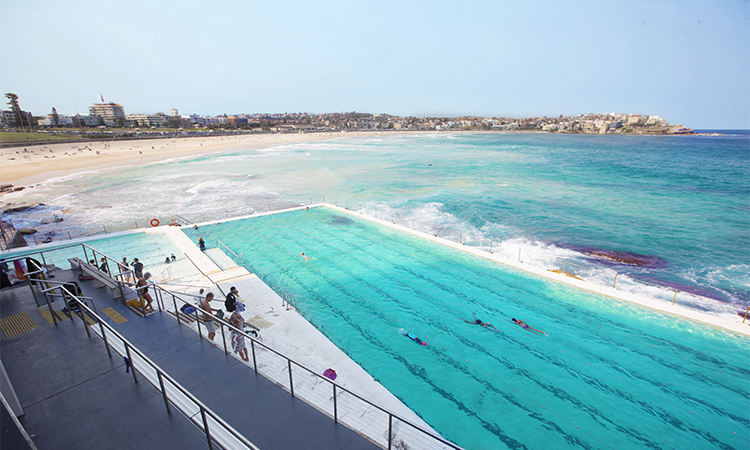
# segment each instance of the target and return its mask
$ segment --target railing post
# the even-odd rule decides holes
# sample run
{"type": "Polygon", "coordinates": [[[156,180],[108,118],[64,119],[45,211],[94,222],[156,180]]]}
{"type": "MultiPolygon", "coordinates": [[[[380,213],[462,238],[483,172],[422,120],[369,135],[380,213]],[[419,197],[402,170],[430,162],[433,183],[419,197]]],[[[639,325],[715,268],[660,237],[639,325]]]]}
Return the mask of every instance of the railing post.
{"type": "Polygon", "coordinates": [[[103,340],[105,344],[109,357],[112,358],[111,350],[110,350],[103,325],[101,320],[99,320],[100,330],[103,340]]]}
{"type": "MultiPolygon", "coordinates": [[[[224,328],[224,324],[220,321],[219,320],[220,329],[222,336],[223,345],[224,349],[225,355],[228,355],[226,340],[226,336],[223,329],[224,328]]],[[[218,322],[218,318],[213,320],[217,320],[218,322]]]]}
{"type": "Polygon", "coordinates": [[[161,389],[165,403],[168,414],[171,414],[171,410],[168,399],[164,384],[163,382],[163,378],[160,370],[157,370],[157,373],[161,389]]]}
{"type": "Polygon", "coordinates": [[[332,382],[333,388],[333,400],[334,418],[334,422],[338,424],[337,415],[337,405],[336,388],[336,384],[332,382]]]}
{"type": "MultiPolygon", "coordinates": [[[[80,317],[83,323],[87,333],[87,335],[90,339],[91,335],[88,323],[85,319],[85,312],[82,306],[80,308],[79,306],[79,311],[80,317]]],[[[83,302],[79,300],[79,304],[83,302]]],[[[69,311],[70,313],[70,309],[69,307],[69,311]]],[[[72,317],[71,320],[72,322],[72,317]]]]}
{"type": "Polygon", "coordinates": [[[563,268],[562,273],[565,274],[566,272],[565,270],[567,261],[565,259],[563,268]]]}
{"type": "Polygon", "coordinates": [[[198,328],[199,336],[202,340],[202,333],[200,325],[201,320],[202,321],[199,316],[198,309],[198,308],[195,309],[197,328],[198,328]]]}
{"type": "Polygon", "coordinates": [[[617,277],[618,273],[616,271],[615,275],[612,288],[614,289],[615,287],[617,277]]]}
{"type": "Polygon", "coordinates": [[[255,340],[251,339],[251,348],[253,359],[254,370],[257,375],[257,363],[255,351],[254,341],[255,340]]]}
{"type": "Polygon", "coordinates": [[[54,325],[57,326],[57,322],[58,323],[56,315],[53,310],[50,303],[49,298],[46,294],[45,297],[45,299],[47,303],[49,310],[50,313],[53,319],[54,325]]]}
{"type": "MultiPolygon", "coordinates": [[[[30,277],[27,276],[26,278],[29,285],[37,307],[38,307],[42,306],[40,305],[34,289],[34,286],[30,278],[30,277]]],[[[46,294],[45,297],[46,299],[46,294]]]]}
{"type": "Polygon", "coordinates": [[[138,383],[138,381],[135,368],[134,366],[134,362],[131,356],[130,348],[126,341],[125,343],[124,341],[127,356],[133,376],[135,382],[138,383]]]}
{"type": "Polygon", "coordinates": [[[392,426],[393,418],[392,414],[389,413],[389,419],[388,438],[388,450],[390,450],[392,446],[393,435],[392,434],[392,426]]]}
{"type": "Polygon", "coordinates": [[[175,314],[177,318],[178,324],[179,326],[181,323],[181,322],[179,314],[180,311],[179,310],[177,307],[176,300],[176,298],[174,294],[172,294],[174,307],[175,314]]]}
{"type": "Polygon", "coordinates": [[[675,289],[675,293],[673,298],[672,305],[674,305],[676,299],[676,295],[678,291],[679,290],[675,289]]]}
{"type": "Polygon", "coordinates": [[[290,379],[290,392],[292,397],[294,397],[293,381],[292,376],[292,369],[291,360],[288,359],[289,381],[290,379]]]}
{"type": "Polygon", "coordinates": [[[746,314],[744,315],[743,322],[741,323],[745,323],[746,318],[747,320],[748,314],[750,311],[750,306],[749,306],[746,311],[746,314]]]}
{"type": "Polygon", "coordinates": [[[117,281],[119,290],[121,297],[122,302],[125,303],[127,301],[124,294],[124,289],[122,285],[123,282],[118,280],[115,281],[117,281]]]}
{"type": "Polygon", "coordinates": [[[208,428],[208,424],[204,408],[200,405],[200,411],[201,413],[204,426],[204,431],[208,442],[209,450],[213,450],[213,447],[211,438],[210,433],[208,428]]]}

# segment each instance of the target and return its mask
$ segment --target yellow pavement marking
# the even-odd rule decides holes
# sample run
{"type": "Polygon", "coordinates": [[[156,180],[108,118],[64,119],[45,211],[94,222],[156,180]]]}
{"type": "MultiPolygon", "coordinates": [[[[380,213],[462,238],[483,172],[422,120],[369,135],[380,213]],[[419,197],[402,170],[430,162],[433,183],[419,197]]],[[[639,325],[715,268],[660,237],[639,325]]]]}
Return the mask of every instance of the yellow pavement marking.
{"type": "Polygon", "coordinates": [[[127,319],[111,307],[107,307],[109,308],[102,309],[101,312],[103,313],[111,319],[117,324],[121,324],[128,321],[127,319]]]}
{"type": "Polygon", "coordinates": [[[36,324],[26,311],[11,316],[0,319],[0,326],[5,334],[6,338],[11,338],[38,328],[36,324]]]}

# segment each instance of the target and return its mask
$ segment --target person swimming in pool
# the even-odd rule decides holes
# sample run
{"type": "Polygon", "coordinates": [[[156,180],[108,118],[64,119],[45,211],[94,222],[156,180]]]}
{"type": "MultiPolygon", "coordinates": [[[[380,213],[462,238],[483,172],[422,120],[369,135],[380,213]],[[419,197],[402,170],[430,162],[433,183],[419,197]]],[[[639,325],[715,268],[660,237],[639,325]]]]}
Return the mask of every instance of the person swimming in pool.
{"type": "Polygon", "coordinates": [[[469,321],[465,319],[461,318],[460,319],[467,323],[472,324],[476,324],[482,326],[488,330],[497,332],[499,331],[495,326],[488,322],[483,322],[479,319],[477,319],[475,313],[472,313],[474,319],[473,321],[469,321]]]}
{"type": "Polygon", "coordinates": [[[514,318],[512,318],[512,322],[518,325],[527,330],[547,335],[545,332],[531,327],[525,322],[522,320],[518,320],[514,318]]]}
{"type": "Polygon", "coordinates": [[[400,330],[399,328],[400,335],[401,334],[407,337],[417,343],[424,346],[427,346],[427,343],[415,335],[406,331],[405,329],[401,328],[400,330]]]}
{"type": "Polygon", "coordinates": [[[309,262],[309,258],[310,259],[316,260],[316,258],[307,256],[304,252],[301,252],[300,255],[303,259],[304,257],[305,262],[309,262]]]}

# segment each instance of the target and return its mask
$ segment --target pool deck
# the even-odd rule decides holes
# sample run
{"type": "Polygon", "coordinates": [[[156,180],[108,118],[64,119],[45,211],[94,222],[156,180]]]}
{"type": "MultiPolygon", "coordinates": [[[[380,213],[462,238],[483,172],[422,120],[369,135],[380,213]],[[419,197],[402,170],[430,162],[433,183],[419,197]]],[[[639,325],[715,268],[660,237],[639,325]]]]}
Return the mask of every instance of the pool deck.
{"type": "MultiPolygon", "coordinates": [[[[170,448],[203,449],[208,447],[205,436],[181,413],[172,408],[172,414],[167,414],[162,395],[142,377],[135,383],[131,373],[127,373],[123,359],[115,353],[110,359],[102,340],[94,334],[88,338],[81,320],[63,320],[56,326],[48,322],[37,309],[28,285],[22,284],[0,291],[1,318],[27,316],[34,322],[29,330],[9,338],[3,333],[0,343],[3,363],[24,411],[19,419],[38,449],[57,448],[170,448]]],[[[255,373],[239,360],[214,347],[187,327],[179,325],[172,314],[158,311],[144,319],[117,300],[92,286],[92,282],[82,282],[83,295],[94,297],[97,310],[112,308],[127,320],[118,324],[105,315],[99,314],[105,321],[202,402],[257,446],[266,449],[307,448],[373,449],[378,446],[297,398],[275,383],[255,373]]],[[[75,277],[73,271],[56,272],[56,282],[75,277]]],[[[7,436],[0,444],[3,448],[19,443],[17,437],[7,436]]]]}

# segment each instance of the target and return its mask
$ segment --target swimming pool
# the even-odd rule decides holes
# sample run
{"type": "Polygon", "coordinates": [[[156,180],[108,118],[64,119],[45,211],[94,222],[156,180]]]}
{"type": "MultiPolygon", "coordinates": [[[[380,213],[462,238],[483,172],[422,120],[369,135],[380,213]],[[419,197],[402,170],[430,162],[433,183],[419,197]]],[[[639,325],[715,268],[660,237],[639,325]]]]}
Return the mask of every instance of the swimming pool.
{"type": "MultiPolygon", "coordinates": [[[[158,282],[165,278],[177,279],[199,275],[199,272],[191,262],[181,256],[181,252],[168,236],[163,233],[134,232],[121,235],[107,236],[86,241],[88,246],[117,261],[121,261],[123,256],[131,263],[134,258],[138,258],[144,265],[144,272],[151,272],[153,281],[158,282]],[[165,264],[165,258],[173,254],[177,256],[177,261],[165,264]]],[[[42,247],[44,254],[44,262],[65,269],[71,268],[67,258],[77,257],[83,259],[84,253],[80,244],[64,243],[58,246],[48,246],[42,247]]],[[[12,260],[14,254],[25,253],[30,248],[24,248],[17,251],[12,251],[2,255],[4,259],[12,260]]],[[[87,255],[89,259],[93,258],[91,251],[87,249],[87,255]]],[[[41,261],[41,256],[31,256],[41,261]]],[[[100,254],[95,259],[99,260],[100,254]]]]}
{"type": "Polygon", "coordinates": [[[469,254],[326,208],[315,208],[184,230],[194,241],[201,235],[210,245],[219,239],[235,251],[244,253],[245,265],[279,293],[283,288],[295,294],[299,311],[324,334],[445,437],[467,448],[746,448],[750,432],[750,343],[741,336],[552,282],[469,254]],[[510,322],[513,316],[547,332],[547,337],[526,331],[510,322]],[[473,315],[498,327],[498,333],[461,321],[473,315]],[[429,343],[421,347],[398,333],[402,327],[429,343]],[[317,258],[305,263],[298,253],[317,258]]]}

